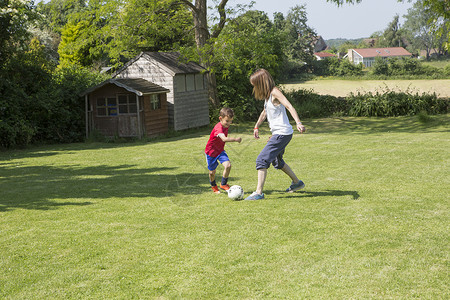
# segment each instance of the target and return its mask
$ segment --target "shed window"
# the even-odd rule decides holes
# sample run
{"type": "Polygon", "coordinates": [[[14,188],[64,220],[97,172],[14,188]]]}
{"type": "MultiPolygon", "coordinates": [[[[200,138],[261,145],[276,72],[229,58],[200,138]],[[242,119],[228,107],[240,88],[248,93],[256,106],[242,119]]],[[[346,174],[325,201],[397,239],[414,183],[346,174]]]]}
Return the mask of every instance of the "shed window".
{"type": "Polygon", "coordinates": [[[161,101],[159,95],[160,94],[152,94],[150,97],[150,101],[152,109],[152,110],[156,110],[161,108],[161,101]]]}
{"type": "Polygon", "coordinates": [[[195,82],[196,90],[203,90],[204,88],[204,75],[202,74],[195,74],[195,82]]]}
{"type": "Polygon", "coordinates": [[[195,78],[194,74],[190,74],[186,75],[186,90],[189,91],[194,91],[195,89],[195,78]]]}
{"type": "Polygon", "coordinates": [[[177,92],[185,92],[186,90],[186,76],[184,75],[177,75],[175,76],[175,80],[176,88],[177,92]]]}
{"type": "Polygon", "coordinates": [[[137,107],[136,96],[133,94],[128,94],[126,95],[118,95],[119,109],[119,114],[136,114],[137,112],[137,107]]]}
{"type": "Polygon", "coordinates": [[[118,112],[117,111],[117,103],[116,98],[97,98],[96,105],[97,111],[97,115],[100,116],[116,116],[118,112]]]}

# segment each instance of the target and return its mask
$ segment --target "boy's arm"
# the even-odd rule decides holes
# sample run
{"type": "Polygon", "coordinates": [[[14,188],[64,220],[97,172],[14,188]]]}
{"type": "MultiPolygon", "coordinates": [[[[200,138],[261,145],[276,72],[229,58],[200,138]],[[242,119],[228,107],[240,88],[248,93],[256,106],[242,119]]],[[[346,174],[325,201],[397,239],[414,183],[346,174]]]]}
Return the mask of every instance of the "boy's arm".
{"type": "Polygon", "coordinates": [[[295,109],[292,105],[288,100],[278,88],[274,88],[272,92],[272,95],[282,104],[288,109],[291,115],[294,119],[296,123],[296,127],[300,133],[307,131],[305,127],[301,122],[297,113],[295,109]]]}
{"type": "Polygon", "coordinates": [[[217,135],[219,136],[218,137],[224,142],[237,142],[239,143],[243,140],[239,137],[240,138],[234,138],[225,136],[225,134],[221,133],[217,135]]]}
{"type": "Polygon", "coordinates": [[[266,117],[266,113],[265,108],[261,113],[256,124],[255,123],[254,132],[253,131],[255,139],[259,139],[259,128],[264,121],[265,121],[266,117]]]}

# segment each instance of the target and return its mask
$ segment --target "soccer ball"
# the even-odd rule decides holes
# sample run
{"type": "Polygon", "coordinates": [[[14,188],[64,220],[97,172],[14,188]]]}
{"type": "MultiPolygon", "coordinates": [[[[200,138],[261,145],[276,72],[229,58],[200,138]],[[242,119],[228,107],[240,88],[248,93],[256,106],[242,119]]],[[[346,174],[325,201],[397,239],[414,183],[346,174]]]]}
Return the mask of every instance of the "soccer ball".
{"type": "Polygon", "coordinates": [[[244,193],[244,192],[241,186],[237,185],[232,185],[228,191],[228,197],[233,200],[239,200],[243,199],[244,193]]]}

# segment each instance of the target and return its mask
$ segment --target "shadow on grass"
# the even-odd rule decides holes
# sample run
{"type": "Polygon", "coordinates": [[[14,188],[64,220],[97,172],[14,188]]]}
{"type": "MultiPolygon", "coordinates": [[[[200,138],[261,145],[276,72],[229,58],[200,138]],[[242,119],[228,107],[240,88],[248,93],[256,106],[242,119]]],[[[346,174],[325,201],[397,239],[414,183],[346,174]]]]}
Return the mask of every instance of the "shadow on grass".
{"type": "Polygon", "coordinates": [[[288,193],[277,191],[268,191],[265,193],[269,195],[272,194],[279,194],[278,198],[305,198],[326,197],[343,197],[350,196],[355,200],[359,199],[360,195],[357,191],[349,191],[335,190],[313,191],[305,191],[301,190],[303,191],[299,191],[292,193],[288,193]]]}
{"type": "Polygon", "coordinates": [[[70,205],[87,206],[97,201],[102,201],[114,198],[137,198],[141,199],[171,197],[184,193],[195,196],[205,191],[204,185],[207,180],[207,174],[178,173],[177,176],[169,173],[176,168],[165,167],[145,168],[139,168],[135,165],[127,165],[111,166],[105,165],[88,167],[66,166],[36,166],[0,165],[0,191],[0,212],[19,208],[24,209],[47,210],[70,205]],[[63,199],[70,199],[68,202],[63,199]]]}

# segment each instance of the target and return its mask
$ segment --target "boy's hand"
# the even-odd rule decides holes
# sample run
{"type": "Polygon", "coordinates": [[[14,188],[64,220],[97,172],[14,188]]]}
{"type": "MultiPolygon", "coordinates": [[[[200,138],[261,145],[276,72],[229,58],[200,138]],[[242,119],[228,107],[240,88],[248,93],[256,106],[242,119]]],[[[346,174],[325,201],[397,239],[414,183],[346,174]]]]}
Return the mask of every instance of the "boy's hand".
{"type": "Polygon", "coordinates": [[[241,143],[242,139],[243,138],[238,137],[240,138],[236,138],[235,141],[239,143],[241,143]]]}

